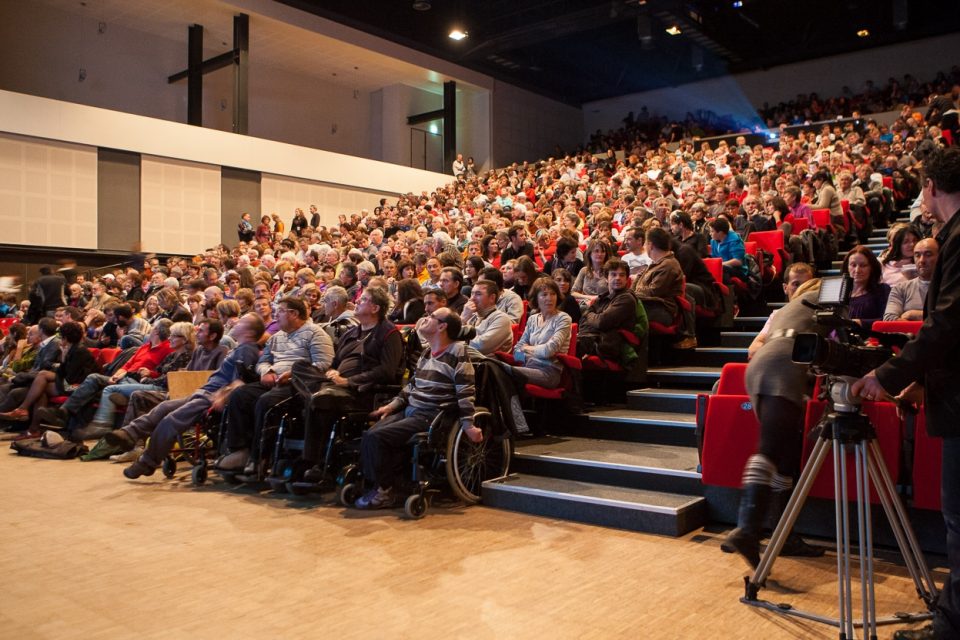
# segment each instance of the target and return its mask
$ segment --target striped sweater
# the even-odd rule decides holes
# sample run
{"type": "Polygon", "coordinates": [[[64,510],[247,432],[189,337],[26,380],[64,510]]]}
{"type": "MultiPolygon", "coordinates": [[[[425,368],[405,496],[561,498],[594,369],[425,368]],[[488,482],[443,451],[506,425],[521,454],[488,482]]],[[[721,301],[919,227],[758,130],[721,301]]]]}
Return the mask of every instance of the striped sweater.
{"type": "Polygon", "coordinates": [[[462,342],[454,342],[439,354],[432,354],[429,348],[425,350],[419,359],[415,375],[402,390],[397,398],[402,405],[408,405],[416,409],[437,410],[445,403],[456,401],[458,406],[461,427],[466,428],[473,424],[475,389],[475,381],[474,368],[468,356],[468,346],[462,342]]]}

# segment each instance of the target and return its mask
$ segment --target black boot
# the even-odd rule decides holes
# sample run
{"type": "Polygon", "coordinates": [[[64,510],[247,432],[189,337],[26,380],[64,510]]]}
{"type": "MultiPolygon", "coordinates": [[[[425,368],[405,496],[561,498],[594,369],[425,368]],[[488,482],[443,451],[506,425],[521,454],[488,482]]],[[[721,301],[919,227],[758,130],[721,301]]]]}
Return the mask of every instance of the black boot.
{"type": "Polygon", "coordinates": [[[740,554],[752,568],[756,569],[760,559],[759,549],[761,524],[767,512],[770,495],[770,486],[765,484],[752,483],[745,485],[741,493],[738,517],[738,525],[727,537],[722,546],[733,550],[740,554]]]}
{"type": "MultiPolygon", "coordinates": [[[[785,557],[821,557],[824,553],[824,549],[812,546],[805,542],[801,536],[791,531],[788,535],[781,550],[779,555],[785,557]]],[[[765,526],[769,529],[770,535],[774,531],[781,517],[792,494],[792,490],[772,491],[772,493],[765,526]]]]}

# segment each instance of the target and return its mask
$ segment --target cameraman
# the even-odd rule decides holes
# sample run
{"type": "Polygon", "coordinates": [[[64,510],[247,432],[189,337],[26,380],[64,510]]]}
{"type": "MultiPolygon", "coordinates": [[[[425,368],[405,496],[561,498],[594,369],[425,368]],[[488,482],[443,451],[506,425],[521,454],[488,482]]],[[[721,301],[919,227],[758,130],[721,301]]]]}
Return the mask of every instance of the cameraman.
{"type": "MultiPolygon", "coordinates": [[[[725,552],[739,552],[754,569],[759,563],[759,546],[762,527],[771,523],[775,526],[789,499],[795,478],[799,475],[802,446],[804,396],[808,393],[811,381],[807,365],[794,363],[792,357],[796,334],[814,332],[824,335],[832,330],[828,327],[817,324],[815,310],[803,304],[804,301],[817,302],[821,283],[820,279],[811,279],[800,285],[787,304],[774,317],[764,346],[753,355],[746,371],[745,384],[760,425],[760,436],[757,452],[749,458],[744,468],[737,526],[727,537],[721,547],[725,552]]],[[[808,545],[798,536],[790,533],[780,555],[812,557],[822,555],[822,550],[808,545]]]]}
{"type": "Polygon", "coordinates": [[[926,205],[944,225],[937,237],[940,254],[930,282],[924,309],[924,322],[917,336],[902,348],[902,352],[852,385],[852,392],[867,400],[882,400],[889,395],[899,393],[901,398],[911,402],[926,402],[928,434],[943,437],[942,475],[941,482],[942,510],[946,528],[947,555],[950,573],[941,591],[934,623],[918,631],[899,631],[894,638],[960,638],[960,398],[960,302],[960,215],[960,148],[935,149],[923,161],[923,198],[926,205]]]}

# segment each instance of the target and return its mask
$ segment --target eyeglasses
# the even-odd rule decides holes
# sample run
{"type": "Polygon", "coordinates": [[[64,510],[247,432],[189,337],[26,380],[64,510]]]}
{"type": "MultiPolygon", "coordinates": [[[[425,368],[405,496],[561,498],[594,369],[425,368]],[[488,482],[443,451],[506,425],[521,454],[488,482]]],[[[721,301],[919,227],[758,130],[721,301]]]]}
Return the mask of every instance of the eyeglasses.
{"type": "Polygon", "coordinates": [[[440,317],[436,315],[436,312],[433,313],[428,315],[428,318],[430,318],[440,323],[446,324],[446,320],[445,317],[440,317]]]}

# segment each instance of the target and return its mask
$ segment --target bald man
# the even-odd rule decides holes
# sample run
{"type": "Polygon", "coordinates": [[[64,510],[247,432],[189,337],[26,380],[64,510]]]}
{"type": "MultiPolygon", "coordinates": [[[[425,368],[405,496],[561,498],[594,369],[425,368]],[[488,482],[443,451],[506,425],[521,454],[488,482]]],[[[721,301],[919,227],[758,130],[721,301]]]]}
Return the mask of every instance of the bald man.
{"type": "Polygon", "coordinates": [[[883,320],[887,321],[906,320],[923,320],[923,308],[929,286],[939,255],[939,248],[936,240],[932,238],[926,238],[916,243],[914,250],[914,259],[918,277],[898,283],[892,287],[884,313],[883,320]]]}

